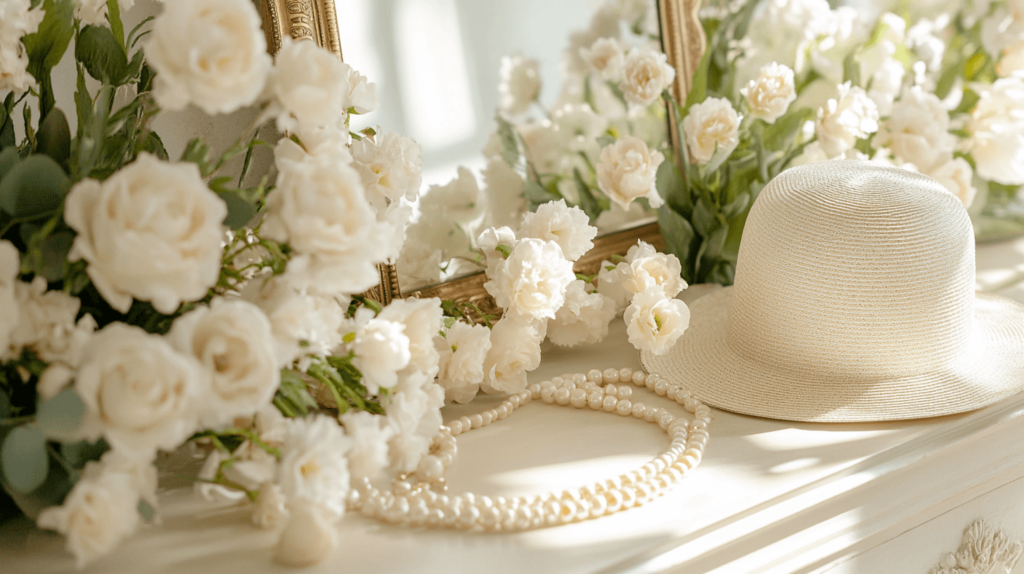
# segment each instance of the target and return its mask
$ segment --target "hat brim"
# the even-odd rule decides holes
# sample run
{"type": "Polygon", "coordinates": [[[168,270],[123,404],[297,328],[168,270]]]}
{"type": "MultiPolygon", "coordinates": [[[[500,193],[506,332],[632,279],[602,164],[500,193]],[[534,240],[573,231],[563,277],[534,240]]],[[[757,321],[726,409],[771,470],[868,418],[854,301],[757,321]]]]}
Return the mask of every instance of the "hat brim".
{"type": "Polygon", "coordinates": [[[641,353],[641,360],[647,370],[680,384],[710,406],[736,413],[774,419],[805,422],[860,422],[902,420],[941,416],[970,411],[992,404],[1024,390],[1024,305],[998,296],[977,293],[975,305],[976,330],[968,351],[952,368],[905,378],[877,380],[812,375],[798,372],[786,372],[748,359],[735,351],[727,339],[733,289],[725,287],[690,304],[691,318],[689,328],[669,352],[661,356],[645,351],[641,353]]]}

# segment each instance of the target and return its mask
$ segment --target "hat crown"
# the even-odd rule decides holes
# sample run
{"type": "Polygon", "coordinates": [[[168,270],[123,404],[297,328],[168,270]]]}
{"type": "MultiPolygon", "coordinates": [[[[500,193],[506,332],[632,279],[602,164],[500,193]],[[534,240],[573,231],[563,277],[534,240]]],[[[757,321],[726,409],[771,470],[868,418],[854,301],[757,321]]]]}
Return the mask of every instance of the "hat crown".
{"type": "Polygon", "coordinates": [[[974,240],[972,224],[960,200],[931,178],[905,170],[855,161],[835,161],[792,168],[777,176],[762,190],[748,216],[739,253],[727,343],[743,357],[786,371],[861,378],[890,378],[935,371],[956,363],[967,350],[974,325],[974,240]]]}

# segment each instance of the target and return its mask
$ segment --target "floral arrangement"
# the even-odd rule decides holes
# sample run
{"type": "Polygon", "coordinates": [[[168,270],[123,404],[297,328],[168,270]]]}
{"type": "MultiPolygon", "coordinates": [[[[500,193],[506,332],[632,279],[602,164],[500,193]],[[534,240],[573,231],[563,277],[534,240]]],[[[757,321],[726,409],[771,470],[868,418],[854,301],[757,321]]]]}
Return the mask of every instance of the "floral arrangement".
{"type": "Polygon", "coordinates": [[[337,546],[335,525],[344,517],[352,482],[391,472],[435,479],[444,456],[431,441],[441,425],[445,396],[467,402],[479,391],[517,394],[526,388],[526,373],[538,366],[543,338],[567,346],[599,340],[623,307],[632,343],[662,353],[688,326],[688,309],[672,297],[684,288],[678,260],[640,244],[596,277],[576,277],[571,263],[589,250],[596,232],[584,211],[561,202],[546,203],[524,217],[518,230],[488,226],[479,237],[492,292],[505,311],[497,322],[469,305],[435,299],[403,299],[384,306],[360,294],[378,282],[377,264],[397,259],[420,191],[422,161],[419,146],[408,137],[373,128],[351,133],[348,120],[377,106],[376,85],[326,50],[308,41],[285,42],[278,54],[269,56],[257,10],[249,0],[176,0],[126,34],[120,14],[132,1],[0,0],[0,90],[7,93],[0,115],[0,493],[39,526],[61,533],[80,567],[112,551],[142,523],[158,520],[157,471],[160,453],[192,443],[206,458],[195,479],[197,494],[212,501],[250,505],[254,524],[279,532],[274,558],[293,566],[319,562],[337,546]],[[180,158],[172,159],[151,123],[161,112],[189,106],[215,116],[249,108],[253,121],[226,151],[213,151],[201,138],[188,142],[180,158]],[[69,48],[76,58],[75,131],[54,96],[50,72],[69,48]],[[262,146],[274,150],[271,173],[251,173],[253,153],[262,146]],[[13,117],[20,106],[26,137],[17,142],[13,117]],[[233,158],[242,159],[239,173],[228,173],[233,158]]]}

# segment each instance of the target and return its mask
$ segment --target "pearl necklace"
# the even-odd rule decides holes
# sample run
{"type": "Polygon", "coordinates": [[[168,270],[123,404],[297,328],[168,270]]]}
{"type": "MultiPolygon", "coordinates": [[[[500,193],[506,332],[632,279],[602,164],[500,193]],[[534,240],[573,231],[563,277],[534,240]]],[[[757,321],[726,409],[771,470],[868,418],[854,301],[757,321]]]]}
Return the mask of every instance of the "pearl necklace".
{"type": "Polygon", "coordinates": [[[394,481],[390,492],[380,492],[366,479],[352,486],[347,506],[365,516],[394,524],[494,531],[519,531],[563,524],[595,518],[645,504],[664,494],[700,463],[709,437],[707,429],[711,419],[710,409],[677,385],[668,382],[657,375],[623,368],[566,375],[528,386],[525,391],[511,396],[497,407],[452,421],[440,429],[412,477],[403,474],[394,481]],[[455,437],[503,419],[533,399],[541,399],[544,403],[615,413],[658,424],[672,438],[668,449],[638,469],[576,489],[512,498],[480,496],[469,493],[452,496],[435,492],[431,487],[440,485],[457,452],[455,437]],[[663,409],[631,401],[632,389],[619,381],[645,387],[678,403],[695,416],[692,422],[674,416],[663,409]]]}

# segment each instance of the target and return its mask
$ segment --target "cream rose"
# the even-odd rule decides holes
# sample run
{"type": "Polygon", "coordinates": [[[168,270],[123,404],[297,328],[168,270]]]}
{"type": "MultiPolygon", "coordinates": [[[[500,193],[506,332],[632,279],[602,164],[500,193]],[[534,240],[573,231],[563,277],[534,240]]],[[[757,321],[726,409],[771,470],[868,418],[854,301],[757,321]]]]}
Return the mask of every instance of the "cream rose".
{"type": "Polygon", "coordinates": [[[540,62],[534,59],[526,58],[519,54],[503,57],[501,61],[499,91],[499,109],[509,115],[518,115],[526,111],[538,98],[541,87],[541,80],[539,70],[540,62]]]}
{"type": "Polygon", "coordinates": [[[403,199],[413,201],[419,196],[422,179],[423,162],[421,146],[408,136],[392,133],[384,133],[378,126],[377,135],[353,142],[351,150],[354,159],[353,167],[357,169],[366,188],[369,201],[379,213],[390,203],[403,199]]]}
{"type": "Polygon", "coordinates": [[[981,90],[979,100],[972,113],[967,128],[973,133],[968,143],[979,177],[1005,185],[1024,185],[1024,79],[1015,76],[998,80],[981,90]]]}
{"type": "Polygon", "coordinates": [[[690,315],[688,307],[682,301],[667,297],[661,287],[654,287],[635,296],[623,315],[627,326],[628,341],[635,347],[661,356],[667,353],[688,327],[690,315]]]}
{"type": "Polygon", "coordinates": [[[525,214],[519,232],[520,237],[554,241],[559,244],[566,259],[576,261],[593,247],[593,240],[599,230],[589,224],[589,217],[577,207],[568,208],[564,199],[556,202],[548,202],[538,207],[536,211],[525,214]]]}
{"type": "Polygon", "coordinates": [[[890,117],[884,121],[874,141],[883,146],[887,146],[901,161],[913,164],[917,168],[923,171],[931,170],[951,157],[957,142],[956,137],[949,133],[949,115],[942,103],[935,95],[924,91],[918,85],[904,91],[900,99],[893,107],[890,117]]]}
{"type": "Polygon", "coordinates": [[[518,240],[513,248],[510,256],[496,266],[494,274],[490,276],[484,287],[495,299],[497,304],[509,315],[529,319],[553,318],[557,310],[563,304],[565,288],[575,279],[572,263],[563,257],[562,251],[556,242],[529,238],[518,240]]]}
{"type": "Polygon", "coordinates": [[[38,516],[37,524],[40,528],[58,531],[66,537],[66,547],[75,557],[79,569],[100,557],[110,553],[124,539],[134,533],[140,523],[140,516],[137,508],[139,499],[132,477],[125,473],[105,471],[100,463],[90,462],[86,466],[82,477],[67,496],[61,506],[44,509],[38,516]]]}
{"type": "Polygon", "coordinates": [[[573,346],[599,342],[607,335],[609,324],[617,312],[615,301],[606,296],[596,292],[588,293],[583,280],[575,280],[567,289],[565,302],[556,314],[555,319],[548,324],[547,335],[552,343],[562,346],[573,346]]]}
{"type": "Polygon", "coordinates": [[[483,386],[484,390],[490,393],[504,393],[511,394],[520,392],[527,387],[527,372],[534,370],[540,365],[541,355],[540,346],[546,334],[544,323],[505,316],[496,323],[490,334],[491,347],[485,358],[483,366],[484,375],[483,386]]]}
{"type": "Polygon", "coordinates": [[[30,348],[43,360],[50,363],[58,362],[76,367],[81,359],[82,351],[97,326],[91,315],[86,314],[75,324],[81,304],[80,300],[58,290],[47,291],[47,282],[42,276],[36,276],[31,283],[18,282],[14,290],[20,314],[17,326],[11,334],[10,345],[15,354],[19,354],[22,348],[30,348]]]}
{"type": "Polygon", "coordinates": [[[6,0],[0,3],[0,92],[12,91],[18,94],[23,93],[36,83],[35,78],[26,71],[29,61],[22,39],[25,35],[35,33],[45,14],[41,5],[32,10],[30,0],[6,0]]]}
{"type": "Polygon", "coordinates": [[[738,131],[742,116],[738,114],[726,98],[708,98],[704,101],[692,106],[683,121],[684,129],[691,161],[701,164],[708,163],[716,153],[724,158],[731,154],[739,142],[738,131]]]}
{"type": "Polygon", "coordinates": [[[162,109],[179,110],[192,103],[208,114],[229,113],[254,103],[262,93],[272,66],[259,14],[254,4],[247,0],[176,0],[164,4],[163,11],[154,22],[151,34],[144,47],[147,62],[157,73],[153,94],[162,109]]]}
{"type": "Polygon", "coordinates": [[[770,124],[774,124],[777,119],[786,113],[789,106],[796,98],[796,94],[793,70],[787,66],[773,62],[762,67],[756,79],[750,81],[748,85],[739,91],[747,100],[752,117],[759,118],[770,124]]]}
{"type": "Polygon", "coordinates": [[[619,86],[626,101],[633,105],[645,107],[650,105],[657,101],[663,91],[670,86],[675,79],[675,69],[668,64],[666,54],[647,48],[633,47],[625,59],[623,77],[619,86]]]}
{"type": "Polygon", "coordinates": [[[620,268],[623,287],[632,294],[638,294],[646,292],[655,287],[663,288],[666,297],[674,297],[680,292],[688,287],[686,281],[681,278],[681,263],[675,255],[657,252],[653,246],[641,241],[636,245],[632,246],[627,252],[625,265],[620,268]]]}
{"type": "Polygon", "coordinates": [[[840,156],[854,147],[857,139],[864,138],[878,130],[879,113],[877,106],[860,87],[851,87],[850,81],[840,85],[838,98],[829,99],[825,107],[819,108],[816,132],[820,146],[830,158],[840,156]]]}
{"type": "Polygon", "coordinates": [[[164,162],[143,152],[135,161],[103,182],[87,179],[75,185],[66,198],[64,220],[78,234],[68,255],[70,261],[85,260],[88,264],[86,271],[100,293],[112,307],[123,313],[128,311],[134,298],[151,302],[160,313],[172,314],[182,302],[198,300],[217,282],[220,271],[224,228],[222,224],[227,212],[224,201],[206,187],[195,164],[164,162]]]}
{"type": "Polygon", "coordinates": [[[626,211],[635,199],[642,197],[647,198],[652,208],[658,208],[663,202],[656,188],[656,179],[658,168],[665,158],[658,150],[650,150],[643,140],[630,136],[624,136],[603,149],[596,169],[598,188],[626,211]]]}
{"type": "Polygon", "coordinates": [[[490,339],[491,330],[482,325],[472,325],[462,322],[455,322],[443,337],[435,338],[438,352],[440,357],[438,377],[438,382],[445,390],[446,396],[459,403],[467,403],[473,399],[484,377],[483,363],[492,345],[490,339]]]}
{"type": "Polygon", "coordinates": [[[344,63],[334,54],[310,41],[294,41],[286,36],[276,57],[271,83],[274,99],[281,110],[277,119],[278,130],[298,132],[300,140],[305,132],[326,126],[337,125],[346,116],[352,86],[350,80],[351,67],[344,63]]]}
{"type": "Polygon", "coordinates": [[[599,74],[603,80],[610,82],[619,82],[622,78],[625,65],[625,55],[621,44],[614,38],[599,38],[588,48],[580,48],[581,57],[595,73],[599,74]]]}
{"type": "Polygon", "coordinates": [[[270,322],[259,308],[247,301],[218,298],[208,307],[200,307],[175,320],[168,337],[178,351],[193,356],[206,368],[210,382],[198,407],[202,425],[209,428],[231,423],[235,417],[251,416],[272,400],[280,379],[270,322]]]}
{"type": "Polygon", "coordinates": [[[976,194],[976,190],[972,185],[973,172],[970,165],[965,159],[957,157],[940,164],[926,174],[939,182],[960,199],[966,208],[970,207],[976,194]]]}
{"type": "Polygon", "coordinates": [[[149,334],[137,327],[115,322],[96,333],[85,350],[84,361],[76,376],[74,387],[87,408],[82,427],[90,440],[103,436],[113,448],[137,459],[151,460],[158,449],[172,450],[186,440],[197,428],[197,398],[202,388],[209,383],[209,377],[194,358],[177,353],[162,337],[149,334]]]}

